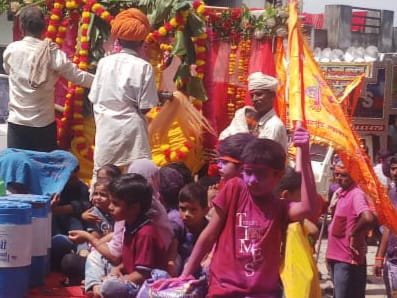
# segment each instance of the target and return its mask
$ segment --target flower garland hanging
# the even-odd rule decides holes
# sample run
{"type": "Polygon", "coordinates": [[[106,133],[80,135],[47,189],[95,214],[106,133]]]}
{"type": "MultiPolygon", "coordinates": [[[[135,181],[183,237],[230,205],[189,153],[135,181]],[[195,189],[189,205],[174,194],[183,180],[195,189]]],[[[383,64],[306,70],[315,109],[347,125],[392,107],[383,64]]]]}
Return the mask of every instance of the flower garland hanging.
{"type": "Polygon", "coordinates": [[[236,96],[236,85],[233,81],[234,76],[236,67],[237,53],[238,46],[236,44],[232,43],[230,47],[229,59],[228,66],[229,81],[227,89],[227,115],[229,120],[233,119],[235,111],[236,111],[236,102],[235,104],[236,96]]]}
{"type": "MultiPolygon", "coordinates": [[[[202,32],[197,37],[193,37],[192,40],[194,44],[196,57],[195,66],[196,64],[195,71],[195,76],[201,79],[204,79],[205,69],[207,49],[207,42],[208,36],[206,32],[202,32]]],[[[193,7],[198,15],[203,21],[207,21],[207,15],[205,7],[205,3],[202,1],[193,1],[193,7]]]]}
{"type": "Polygon", "coordinates": [[[53,7],[51,10],[49,19],[46,33],[45,34],[45,39],[55,42],[59,28],[58,28],[63,18],[63,13],[62,11],[65,5],[65,0],[56,0],[53,5],[53,7]]]}
{"type": "MultiPolygon", "coordinates": [[[[63,116],[60,122],[59,132],[59,146],[62,148],[67,148],[73,131],[73,136],[75,137],[76,147],[81,152],[83,156],[92,159],[93,153],[92,148],[88,146],[84,134],[83,116],[84,92],[84,88],[73,84],[69,82],[66,97],[63,116]]],[[[103,6],[94,0],[80,1],[71,0],[66,2],[66,9],[75,9],[84,3],[81,17],[80,34],[76,48],[76,52],[73,61],[81,70],[87,70],[89,65],[89,51],[90,47],[89,36],[89,25],[91,21],[91,11],[107,22],[111,21],[113,17],[103,6]]],[[[66,32],[66,27],[58,26],[58,32],[56,36],[56,40],[60,44],[64,40],[66,32]]],[[[60,13],[56,9],[54,13],[60,13]]],[[[66,26],[66,23],[61,24],[66,26]]]]}

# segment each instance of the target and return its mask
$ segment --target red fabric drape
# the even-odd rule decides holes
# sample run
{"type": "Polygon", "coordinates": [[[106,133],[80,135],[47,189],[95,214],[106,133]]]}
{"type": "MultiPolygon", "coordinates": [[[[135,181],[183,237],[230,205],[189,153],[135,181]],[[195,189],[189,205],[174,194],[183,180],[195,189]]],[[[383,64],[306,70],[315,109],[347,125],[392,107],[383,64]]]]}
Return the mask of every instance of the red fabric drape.
{"type": "MultiPolygon", "coordinates": [[[[230,44],[228,41],[214,40],[209,36],[210,40],[206,68],[205,86],[207,91],[209,100],[204,105],[203,111],[205,115],[209,120],[217,132],[219,133],[229,125],[230,121],[227,114],[228,95],[227,90],[230,82],[234,81],[234,77],[230,77],[228,68],[229,64],[230,44]]],[[[272,39],[254,40],[251,41],[251,51],[248,69],[248,74],[254,72],[259,71],[270,75],[275,76],[275,64],[272,49],[272,39]]],[[[245,104],[250,105],[251,101],[247,92],[245,100],[245,104]]],[[[245,84],[243,87],[248,88],[245,84]]]]}

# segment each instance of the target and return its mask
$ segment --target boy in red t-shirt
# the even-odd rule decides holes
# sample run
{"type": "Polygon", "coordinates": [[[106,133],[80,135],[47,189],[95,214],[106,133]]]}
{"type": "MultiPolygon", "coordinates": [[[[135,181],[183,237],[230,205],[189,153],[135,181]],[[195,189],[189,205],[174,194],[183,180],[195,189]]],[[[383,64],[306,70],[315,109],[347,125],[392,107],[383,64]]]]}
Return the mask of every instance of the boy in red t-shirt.
{"type": "Polygon", "coordinates": [[[202,259],[216,243],[216,247],[210,267],[209,297],[281,297],[281,288],[279,274],[281,258],[280,250],[284,231],[289,221],[298,221],[311,214],[312,210],[316,210],[316,202],[315,187],[313,183],[309,154],[309,133],[304,129],[299,127],[294,132],[294,143],[297,148],[297,162],[301,163],[302,182],[301,191],[301,202],[291,203],[279,199],[273,192],[284,173],[286,157],[285,152],[280,144],[268,139],[255,139],[246,145],[241,156],[242,164],[242,179],[237,177],[230,180],[218,194],[213,203],[214,207],[212,216],[208,225],[201,234],[183,271],[181,278],[186,278],[196,271],[202,259]]]}

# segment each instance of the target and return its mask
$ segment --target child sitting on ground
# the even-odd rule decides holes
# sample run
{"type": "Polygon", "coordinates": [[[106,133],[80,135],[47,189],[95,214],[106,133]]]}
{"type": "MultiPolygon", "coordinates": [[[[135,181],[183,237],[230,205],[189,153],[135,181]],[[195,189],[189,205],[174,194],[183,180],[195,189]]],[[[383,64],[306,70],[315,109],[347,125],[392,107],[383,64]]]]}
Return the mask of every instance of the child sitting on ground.
{"type": "MultiPolygon", "coordinates": [[[[89,214],[90,218],[95,217],[96,221],[87,223],[86,231],[90,233],[95,239],[100,239],[113,231],[114,221],[109,211],[110,197],[108,190],[109,181],[104,179],[98,179],[94,186],[94,190],[92,196],[92,200],[93,206],[90,210],[89,214]]],[[[65,285],[79,285],[84,278],[85,265],[86,259],[91,247],[87,245],[87,249],[80,250],[78,254],[71,253],[64,256],[61,263],[61,271],[67,276],[67,280],[65,281],[65,285]]],[[[70,238],[73,239],[72,235],[70,238]]]]}
{"type": "Polygon", "coordinates": [[[281,260],[281,244],[287,224],[291,221],[300,221],[316,209],[315,187],[308,178],[312,174],[310,166],[309,145],[309,135],[307,131],[300,127],[295,130],[293,141],[297,149],[297,159],[302,163],[302,172],[301,201],[297,203],[290,203],[272,194],[284,173],[286,158],[285,152],[280,144],[268,139],[256,139],[249,142],[245,147],[241,156],[242,164],[242,179],[237,177],[230,180],[218,194],[213,201],[213,213],[209,223],[200,236],[195,245],[192,253],[181,275],[182,279],[187,278],[198,269],[203,258],[216,242],[216,246],[210,266],[209,297],[240,297],[244,296],[257,297],[281,297],[281,289],[279,271],[281,260]]]}
{"type": "Polygon", "coordinates": [[[173,252],[169,252],[169,259],[168,264],[173,261],[176,265],[175,271],[179,275],[192,250],[195,243],[203,229],[207,226],[208,222],[206,216],[209,211],[207,197],[207,193],[205,189],[197,183],[189,183],[182,188],[179,193],[179,213],[184,225],[183,229],[176,231],[176,241],[173,252]],[[181,261],[178,260],[178,255],[181,259],[181,261]]]}
{"type": "MultiPolygon", "coordinates": [[[[109,206],[109,210],[112,216],[115,221],[125,221],[122,249],[121,263],[108,263],[106,267],[102,267],[101,260],[102,258],[90,260],[90,255],[87,261],[86,269],[85,284],[86,289],[89,294],[94,297],[134,297],[138,291],[140,286],[146,279],[150,277],[151,271],[156,268],[161,269],[166,269],[166,249],[158,230],[151,222],[149,218],[145,215],[150,208],[152,201],[152,188],[144,177],[138,174],[124,174],[112,181],[109,186],[109,191],[111,195],[111,201],[109,206]]],[[[77,231],[73,236],[76,240],[83,238],[95,244],[95,238],[90,234],[83,231],[77,231]]]]}

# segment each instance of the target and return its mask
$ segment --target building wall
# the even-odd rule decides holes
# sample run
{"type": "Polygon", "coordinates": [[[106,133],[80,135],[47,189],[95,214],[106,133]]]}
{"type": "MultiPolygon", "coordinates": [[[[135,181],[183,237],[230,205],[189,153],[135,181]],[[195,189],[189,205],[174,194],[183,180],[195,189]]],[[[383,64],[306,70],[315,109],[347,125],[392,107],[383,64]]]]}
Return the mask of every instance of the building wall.
{"type": "MultiPolygon", "coordinates": [[[[355,6],[360,7],[394,11],[396,14],[397,10],[397,1],[387,0],[388,1],[370,0],[351,0],[347,1],[337,0],[300,0],[303,4],[303,11],[309,13],[324,13],[325,5],[339,5],[343,4],[351,6],[355,6]]],[[[394,19],[394,26],[397,26],[397,16],[394,19]]]]}
{"type": "Polygon", "coordinates": [[[12,42],[12,30],[13,22],[7,20],[7,15],[6,13],[2,13],[4,14],[0,15],[0,47],[3,47],[7,45],[11,42],[12,42]]]}

